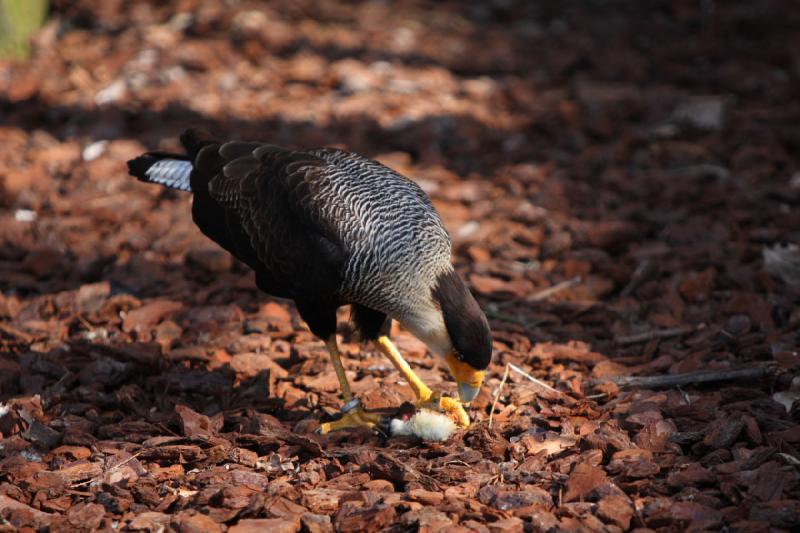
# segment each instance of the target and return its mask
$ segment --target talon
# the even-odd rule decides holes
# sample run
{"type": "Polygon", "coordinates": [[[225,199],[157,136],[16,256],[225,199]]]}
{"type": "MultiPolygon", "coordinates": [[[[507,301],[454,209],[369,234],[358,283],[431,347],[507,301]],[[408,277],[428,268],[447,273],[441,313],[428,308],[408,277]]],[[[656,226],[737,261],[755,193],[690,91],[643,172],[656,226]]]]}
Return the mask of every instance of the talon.
{"type": "Polygon", "coordinates": [[[443,397],[440,400],[440,407],[446,412],[452,415],[457,419],[456,422],[461,428],[467,428],[470,424],[470,419],[461,402],[453,398],[443,397]]]}
{"type": "Polygon", "coordinates": [[[333,431],[366,427],[370,429],[380,429],[381,417],[380,415],[367,412],[360,406],[350,407],[338,420],[321,424],[317,431],[323,435],[333,431]]]}
{"type": "Polygon", "coordinates": [[[446,413],[452,417],[459,427],[464,428],[470,426],[470,419],[461,402],[454,398],[443,396],[434,395],[424,400],[420,400],[417,404],[417,408],[426,408],[446,413]]]}

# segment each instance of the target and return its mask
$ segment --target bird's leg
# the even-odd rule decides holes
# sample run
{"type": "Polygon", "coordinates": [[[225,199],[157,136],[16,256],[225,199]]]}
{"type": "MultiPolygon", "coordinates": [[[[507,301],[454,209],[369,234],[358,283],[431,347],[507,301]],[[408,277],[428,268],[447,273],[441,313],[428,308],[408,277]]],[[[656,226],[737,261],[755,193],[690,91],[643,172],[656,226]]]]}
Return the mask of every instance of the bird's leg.
{"type": "Polygon", "coordinates": [[[339,381],[343,399],[345,403],[350,402],[353,398],[345,372],[341,358],[341,354],[339,350],[337,340],[335,334],[329,337],[325,342],[331,358],[337,377],[339,381]]]}
{"type": "Polygon", "coordinates": [[[384,335],[375,340],[378,348],[392,363],[410,385],[418,400],[417,405],[421,407],[432,407],[452,414],[457,420],[458,426],[467,427],[470,423],[469,417],[460,402],[456,399],[437,395],[419,378],[388,337],[384,335]]]}
{"type": "Polygon", "coordinates": [[[380,423],[380,416],[378,415],[366,412],[361,406],[357,399],[354,399],[347,380],[341,358],[335,334],[333,334],[326,341],[326,346],[330,354],[333,365],[339,381],[344,403],[342,410],[342,417],[334,422],[324,423],[319,426],[319,433],[324,434],[338,430],[360,427],[374,428],[380,423]]]}
{"type": "Polygon", "coordinates": [[[430,400],[433,395],[432,391],[414,372],[410,366],[387,336],[380,336],[376,341],[378,348],[393,364],[403,377],[410,385],[416,397],[422,402],[430,400]]]}

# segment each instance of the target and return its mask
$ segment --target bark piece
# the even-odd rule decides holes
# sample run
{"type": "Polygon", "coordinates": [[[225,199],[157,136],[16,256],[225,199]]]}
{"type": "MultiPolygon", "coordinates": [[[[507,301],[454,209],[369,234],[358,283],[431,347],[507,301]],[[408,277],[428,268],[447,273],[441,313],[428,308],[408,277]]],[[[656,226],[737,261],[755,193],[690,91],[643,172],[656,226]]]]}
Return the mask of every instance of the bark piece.
{"type": "Polygon", "coordinates": [[[581,463],[576,465],[567,481],[567,489],[564,495],[564,501],[568,502],[573,501],[586,499],[593,490],[605,482],[607,478],[605,472],[600,468],[591,466],[585,463],[581,463]]]}

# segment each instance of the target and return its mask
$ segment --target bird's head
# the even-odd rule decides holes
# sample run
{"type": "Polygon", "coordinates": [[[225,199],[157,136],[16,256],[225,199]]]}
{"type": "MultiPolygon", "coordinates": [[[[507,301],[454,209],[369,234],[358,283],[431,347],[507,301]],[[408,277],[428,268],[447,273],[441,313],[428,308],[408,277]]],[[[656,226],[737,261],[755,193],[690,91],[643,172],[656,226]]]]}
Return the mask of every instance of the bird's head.
{"type": "Polygon", "coordinates": [[[445,359],[458,385],[459,398],[463,402],[471,402],[477,395],[484,378],[485,372],[491,360],[492,348],[491,332],[485,315],[461,278],[455,271],[450,271],[439,276],[432,294],[434,300],[439,306],[451,345],[445,354],[445,359]]]}

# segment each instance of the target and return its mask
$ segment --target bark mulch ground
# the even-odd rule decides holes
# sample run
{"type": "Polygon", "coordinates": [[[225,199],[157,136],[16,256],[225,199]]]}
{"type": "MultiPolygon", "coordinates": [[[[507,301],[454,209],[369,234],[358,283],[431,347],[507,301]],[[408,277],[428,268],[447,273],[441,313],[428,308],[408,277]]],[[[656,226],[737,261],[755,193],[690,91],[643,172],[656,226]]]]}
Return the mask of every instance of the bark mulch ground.
{"type": "MultiPolygon", "coordinates": [[[[229,2],[198,0],[139,2],[58,0],[28,62],[0,66],[0,530],[249,531],[675,531],[679,530],[788,531],[800,525],[800,306],[800,13],[791,2],[386,2],[229,2]],[[182,128],[201,125],[221,136],[262,139],[290,146],[340,145],[376,158],[413,177],[431,195],[454,240],[455,262],[490,316],[496,353],[485,386],[470,411],[475,423],[443,444],[384,438],[365,431],[319,436],[312,430],[338,413],[337,382],[322,343],[308,332],[290,304],[258,294],[251,275],[192,227],[188,196],[139,183],[126,175],[125,160],[147,149],[175,149],[182,128]]],[[[413,396],[386,360],[351,336],[343,310],[341,331],[350,383],[369,408],[397,406],[413,396]]],[[[444,366],[408,333],[395,330],[396,343],[430,385],[454,392],[444,366]]]]}

